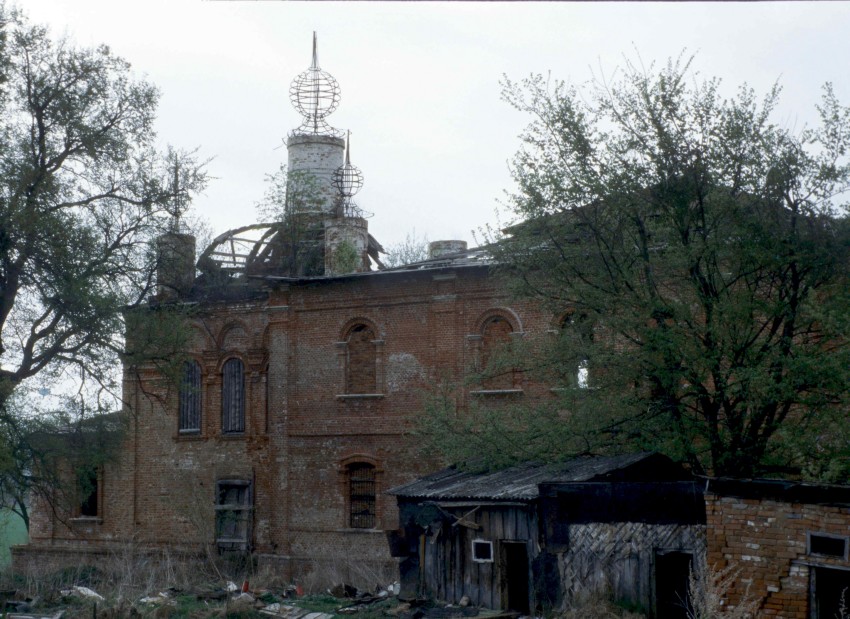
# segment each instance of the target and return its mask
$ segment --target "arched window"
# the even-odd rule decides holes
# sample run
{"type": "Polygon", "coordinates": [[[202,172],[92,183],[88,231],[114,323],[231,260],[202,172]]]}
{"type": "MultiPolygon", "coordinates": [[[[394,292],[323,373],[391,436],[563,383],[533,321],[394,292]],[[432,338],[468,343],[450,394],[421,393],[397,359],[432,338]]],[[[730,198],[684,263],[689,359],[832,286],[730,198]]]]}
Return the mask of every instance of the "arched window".
{"type": "Polygon", "coordinates": [[[481,354],[481,367],[484,376],[483,385],[485,389],[496,390],[514,389],[515,370],[509,357],[509,350],[512,339],[513,327],[508,320],[500,316],[494,316],[486,321],[482,327],[481,354]]]}
{"type": "Polygon", "coordinates": [[[245,429],[245,398],[244,367],[242,361],[233,357],[224,364],[222,370],[222,433],[242,433],[245,429]]]}
{"type": "Polygon", "coordinates": [[[179,391],[179,424],[178,429],[180,433],[200,433],[201,425],[202,397],[201,384],[201,366],[196,360],[189,360],[184,363],[179,391]]]}
{"type": "Polygon", "coordinates": [[[376,524],[376,470],[372,464],[358,462],[347,465],[348,485],[349,526],[353,528],[372,529],[376,524]]]}
{"type": "Polygon", "coordinates": [[[373,329],[366,325],[360,324],[355,326],[350,330],[346,343],[346,393],[353,394],[377,393],[377,379],[376,358],[377,350],[375,342],[376,338],[373,329]]]}
{"type": "Polygon", "coordinates": [[[569,360],[567,382],[572,388],[587,389],[590,385],[590,364],[587,349],[592,345],[594,334],[593,325],[589,316],[583,312],[568,312],[561,321],[562,337],[569,338],[567,352],[569,360]]]}

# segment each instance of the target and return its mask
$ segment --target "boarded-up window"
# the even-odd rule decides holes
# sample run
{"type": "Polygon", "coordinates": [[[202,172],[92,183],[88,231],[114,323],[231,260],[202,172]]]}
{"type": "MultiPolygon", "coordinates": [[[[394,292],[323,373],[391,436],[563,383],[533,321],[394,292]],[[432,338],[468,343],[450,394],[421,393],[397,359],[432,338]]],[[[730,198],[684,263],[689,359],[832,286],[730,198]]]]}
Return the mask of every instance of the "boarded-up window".
{"type": "Polygon", "coordinates": [[[200,431],[201,425],[202,396],[201,389],[201,368],[197,361],[191,360],[184,363],[179,393],[179,433],[196,433],[200,431]]]}
{"type": "Polygon", "coordinates": [[[514,378],[515,371],[510,358],[510,346],[513,329],[510,323],[503,317],[497,316],[488,320],[483,326],[482,333],[481,365],[483,373],[483,385],[485,389],[498,390],[514,388],[514,378]]]}
{"type": "Polygon", "coordinates": [[[216,485],[216,542],[220,551],[229,550],[240,550],[244,551],[249,549],[251,533],[252,499],[252,489],[251,482],[246,480],[219,480],[216,485]]]}
{"type": "Polygon", "coordinates": [[[371,328],[365,325],[357,325],[350,332],[346,345],[346,392],[352,394],[377,393],[376,353],[375,334],[371,328]]]}
{"type": "Polygon", "coordinates": [[[370,529],[375,527],[376,519],[376,500],[375,467],[367,463],[355,463],[348,466],[349,488],[349,524],[351,528],[361,528],[370,529]]]}
{"type": "Polygon", "coordinates": [[[224,365],[222,371],[222,432],[227,433],[242,433],[245,429],[245,396],[244,369],[242,361],[234,358],[227,361],[224,365]]]}

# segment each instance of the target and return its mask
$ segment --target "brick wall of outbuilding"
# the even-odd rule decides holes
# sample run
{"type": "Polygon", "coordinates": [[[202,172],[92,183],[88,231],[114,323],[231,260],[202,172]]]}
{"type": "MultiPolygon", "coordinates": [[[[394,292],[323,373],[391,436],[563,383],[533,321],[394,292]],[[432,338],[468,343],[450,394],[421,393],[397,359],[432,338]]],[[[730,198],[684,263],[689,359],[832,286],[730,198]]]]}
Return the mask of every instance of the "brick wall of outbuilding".
{"type": "Polygon", "coordinates": [[[808,534],[845,537],[850,533],[850,507],[813,502],[792,502],[775,498],[726,496],[708,492],[705,497],[707,514],[707,564],[716,571],[729,567],[737,572],[736,583],[727,599],[727,605],[736,606],[744,595],[759,601],[759,617],[791,619],[808,619],[812,616],[811,599],[812,571],[819,567],[849,570],[850,564],[847,559],[809,553],[808,534]]]}

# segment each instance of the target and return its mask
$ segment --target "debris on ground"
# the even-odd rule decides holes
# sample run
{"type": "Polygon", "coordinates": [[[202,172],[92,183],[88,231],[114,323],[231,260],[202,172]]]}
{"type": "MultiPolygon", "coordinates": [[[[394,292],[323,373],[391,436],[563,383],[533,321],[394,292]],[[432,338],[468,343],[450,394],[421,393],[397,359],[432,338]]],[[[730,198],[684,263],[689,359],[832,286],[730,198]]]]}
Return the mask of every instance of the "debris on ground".
{"type": "Polygon", "coordinates": [[[64,610],[60,610],[52,614],[37,614],[12,612],[5,615],[6,619],[63,619],[65,612],[64,610]]]}
{"type": "Polygon", "coordinates": [[[400,617],[404,613],[408,612],[411,608],[411,604],[408,602],[403,602],[394,608],[386,610],[384,614],[395,617],[400,617]]]}
{"type": "Polygon", "coordinates": [[[171,600],[171,595],[167,592],[160,592],[154,596],[147,596],[142,598],[137,601],[142,604],[157,605],[161,605],[167,603],[171,600]]]}
{"type": "Polygon", "coordinates": [[[216,589],[212,590],[208,590],[199,592],[195,594],[197,599],[203,601],[223,601],[228,598],[229,594],[225,589],[216,589]]]}
{"type": "Polygon", "coordinates": [[[372,589],[359,589],[347,583],[340,583],[327,591],[330,596],[304,596],[303,588],[296,584],[280,587],[250,589],[248,579],[233,581],[224,581],[188,590],[172,588],[151,591],[128,598],[114,599],[111,590],[106,597],[92,588],[79,584],[56,591],[48,597],[52,600],[62,600],[68,607],[61,609],[51,608],[39,600],[13,600],[17,591],[6,592],[5,600],[8,619],[53,619],[74,618],[86,616],[108,619],[131,617],[165,618],[179,614],[197,618],[231,616],[264,616],[279,619],[331,619],[340,615],[355,615],[365,611],[372,617],[384,615],[401,619],[413,619],[410,615],[411,604],[397,601],[400,588],[399,582],[376,586],[372,589]]]}
{"type": "Polygon", "coordinates": [[[339,583],[326,591],[335,598],[354,598],[358,595],[358,590],[357,588],[347,584],[339,583]]]}
{"type": "Polygon", "coordinates": [[[281,603],[272,603],[263,608],[259,609],[259,613],[273,617],[289,619],[332,619],[334,615],[326,613],[314,612],[294,606],[279,604],[281,603]]]}
{"type": "Polygon", "coordinates": [[[61,590],[60,593],[63,597],[78,597],[100,601],[105,601],[104,597],[88,587],[78,585],[66,590],[61,590]]]}
{"type": "Polygon", "coordinates": [[[8,613],[30,613],[33,609],[32,600],[6,600],[3,610],[8,613]]]}

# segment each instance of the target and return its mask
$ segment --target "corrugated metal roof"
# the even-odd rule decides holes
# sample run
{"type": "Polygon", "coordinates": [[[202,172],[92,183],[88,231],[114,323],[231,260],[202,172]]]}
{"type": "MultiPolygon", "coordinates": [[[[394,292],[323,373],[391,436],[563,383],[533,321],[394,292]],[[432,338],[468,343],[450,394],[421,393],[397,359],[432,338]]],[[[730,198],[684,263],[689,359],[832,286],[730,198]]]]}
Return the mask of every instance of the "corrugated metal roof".
{"type": "Polygon", "coordinates": [[[454,466],[390,490],[388,494],[410,498],[447,499],[530,500],[538,497],[538,485],[542,483],[561,483],[589,481],[597,477],[628,467],[654,455],[650,451],[636,454],[577,458],[566,462],[553,464],[527,463],[495,472],[479,473],[463,471],[454,466]]]}

